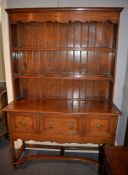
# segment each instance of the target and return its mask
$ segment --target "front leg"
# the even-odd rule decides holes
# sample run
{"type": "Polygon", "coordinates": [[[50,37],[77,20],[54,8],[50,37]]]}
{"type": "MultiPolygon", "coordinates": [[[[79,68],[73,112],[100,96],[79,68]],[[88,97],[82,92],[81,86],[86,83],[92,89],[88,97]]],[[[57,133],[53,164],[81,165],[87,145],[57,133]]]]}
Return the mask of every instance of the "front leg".
{"type": "Polygon", "coordinates": [[[12,140],[10,140],[10,144],[9,142],[10,148],[11,156],[13,167],[16,168],[16,165],[14,164],[16,161],[16,155],[15,150],[14,141],[12,140]]]}
{"type": "Polygon", "coordinates": [[[99,175],[103,175],[103,167],[104,153],[104,146],[105,144],[101,145],[99,145],[99,166],[98,173],[99,175]]]}

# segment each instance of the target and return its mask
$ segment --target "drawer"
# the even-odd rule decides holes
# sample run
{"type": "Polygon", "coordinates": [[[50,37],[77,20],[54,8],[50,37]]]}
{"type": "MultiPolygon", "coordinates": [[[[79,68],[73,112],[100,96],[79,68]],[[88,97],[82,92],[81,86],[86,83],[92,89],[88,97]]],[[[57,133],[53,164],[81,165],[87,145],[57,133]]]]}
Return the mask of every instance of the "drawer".
{"type": "Polygon", "coordinates": [[[89,119],[87,120],[88,126],[87,124],[88,129],[87,127],[87,133],[90,133],[91,135],[96,134],[103,134],[109,132],[109,121],[110,123],[109,119],[103,119],[95,118],[93,119],[89,119]]]}
{"type": "Polygon", "coordinates": [[[115,118],[117,117],[104,115],[100,116],[99,114],[99,116],[95,115],[89,115],[91,116],[87,116],[83,123],[84,123],[83,126],[83,135],[87,137],[92,139],[95,143],[95,139],[97,143],[98,141],[99,140],[102,144],[102,141],[107,140],[105,141],[109,140],[108,141],[113,139],[115,135],[117,119],[115,118]]]}
{"type": "Polygon", "coordinates": [[[11,130],[17,131],[20,132],[34,132],[35,128],[35,124],[34,117],[32,114],[22,113],[16,113],[11,117],[10,118],[11,126],[11,130]]]}
{"type": "Polygon", "coordinates": [[[101,117],[97,116],[91,116],[87,117],[85,122],[83,123],[85,123],[86,133],[87,134],[91,136],[101,135],[112,134],[115,128],[114,129],[114,124],[113,117],[107,116],[101,116],[103,117],[99,116],[101,117]]]}
{"type": "Polygon", "coordinates": [[[41,117],[41,122],[40,127],[41,125],[41,131],[46,133],[48,135],[58,135],[62,136],[67,135],[80,135],[81,133],[81,121],[80,117],[76,116],[70,116],[62,115],[54,116],[56,115],[49,116],[51,115],[45,115],[42,119],[41,117]]]}

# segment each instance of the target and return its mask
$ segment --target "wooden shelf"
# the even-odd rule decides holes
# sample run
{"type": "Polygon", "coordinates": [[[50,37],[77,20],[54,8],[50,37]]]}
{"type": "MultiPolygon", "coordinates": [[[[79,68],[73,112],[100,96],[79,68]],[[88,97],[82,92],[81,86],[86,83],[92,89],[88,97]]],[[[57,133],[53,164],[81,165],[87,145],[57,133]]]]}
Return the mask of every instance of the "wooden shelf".
{"type": "Polygon", "coordinates": [[[13,46],[12,51],[85,51],[83,50],[88,51],[100,51],[113,52],[116,50],[112,48],[108,48],[96,47],[65,47],[51,48],[47,47],[49,48],[14,48],[13,46]]]}
{"type": "Polygon", "coordinates": [[[71,74],[36,74],[38,75],[34,74],[36,75],[29,74],[15,75],[13,76],[15,80],[16,79],[31,79],[29,78],[34,79],[42,79],[40,78],[45,79],[43,78],[48,79],[66,79],[73,80],[71,79],[78,80],[76,79],[81,80],[98,80],[102,81],[107,80],[113,82],[114,82],[114,80],[112,76],[108,75],[94,75],[78,74],[73,73],[71,74]]]}

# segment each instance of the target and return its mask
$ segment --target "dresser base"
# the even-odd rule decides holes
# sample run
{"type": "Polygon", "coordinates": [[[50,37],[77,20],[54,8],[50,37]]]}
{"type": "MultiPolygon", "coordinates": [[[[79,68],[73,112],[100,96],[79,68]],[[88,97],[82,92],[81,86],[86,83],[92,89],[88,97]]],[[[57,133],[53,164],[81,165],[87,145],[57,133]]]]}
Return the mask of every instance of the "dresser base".
{"type": "Polygon", "coordinates": [[[65,149],[66,150],[91,150],[98,151],[98,147],[82,147],[74,146],[76,147],[70,146],[57,146],[49,145],[33,144],[28,144],[23,141],[21,147],[16,152],[14,145],[14,141],[10,141],[10,147],[12,158],[12,163],[15,168],[17,164],[18,165],[22,164],[27,161],[34,160],[38,160],[42,159],[49,160],[67,160],[71,161],[72,160],[77,161],[81,161],[85,163],[89,163],[94,164],[97,166],[99,166],[99,165],[98,161],[90,158],[84,157],[79,157],[73,156],[75,157],[68,156],[64,156],[65,149]],[[26,150],[26,148],[38,148],[43,149],[41,148],[48,149],[55,149],[60,150],[60,155],[34,155],[26,156],[22,156],[23,154],[26,150]]]}

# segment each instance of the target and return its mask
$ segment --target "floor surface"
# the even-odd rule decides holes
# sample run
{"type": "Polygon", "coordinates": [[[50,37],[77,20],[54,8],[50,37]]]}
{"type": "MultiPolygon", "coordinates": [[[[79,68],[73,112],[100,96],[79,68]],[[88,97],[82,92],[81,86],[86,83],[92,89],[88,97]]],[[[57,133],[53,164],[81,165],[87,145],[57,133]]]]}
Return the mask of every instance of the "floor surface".
{"type": "MultiPolygon", "coordinates": [[[[0,175],[98,175],[98,169],[95,165],[83,163],[79,161],[66,161],[56,160],[58,161],[52,160],[36,160],[27,162],[19,166],[15,169],[12,167],[11,162],[8,144],[8,140],[3,137],[0,137],[0,175]]],[[[97,154],[87,153],[65,153],[65,154],[72,156],[76,155],[92,157],[96,159],[98,158],[97,154]]],[[[37,154],[41,151],[38,150],[35,151],[27,150],[26,154],[32,154],[30,153],[37,154]]],[[[51,152],[46,151],[42,151],[40,152],[44,154],[51,154],[51,152]]],[[[52,154],[57,154],[56,152],[52,152],[52,154]]]]}

